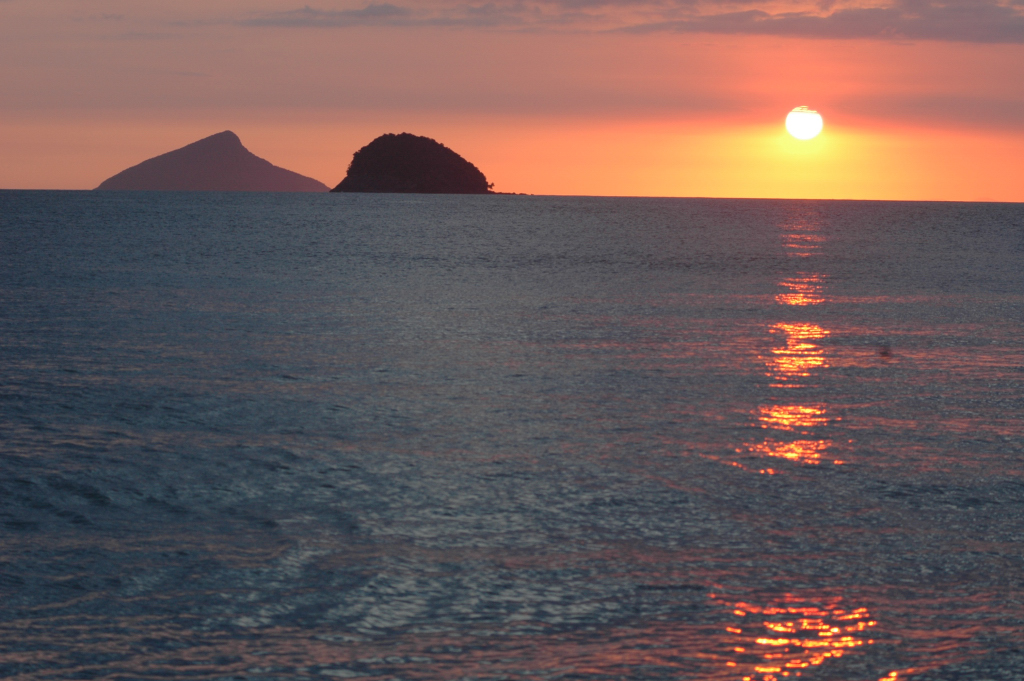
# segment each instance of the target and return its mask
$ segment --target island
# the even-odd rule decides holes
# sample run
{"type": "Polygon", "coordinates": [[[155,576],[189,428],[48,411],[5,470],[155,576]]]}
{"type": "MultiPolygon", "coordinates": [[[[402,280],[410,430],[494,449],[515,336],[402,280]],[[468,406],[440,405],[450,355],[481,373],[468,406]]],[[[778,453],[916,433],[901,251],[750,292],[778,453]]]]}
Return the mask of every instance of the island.
{"type": "Polygon", "coordinates": [[[477,167],[452,150],[433,139],[407,133],[388,134],[378,137],[355,153],[345,177],[331,192],[338,192],[472,194],[490,194],[492,185],[477,167]]]}
{"type": "Polygon", "coordinates": [[[277,166],[255,155],[245,148],[236,134],[230,131],[224,131],[175,150],[144,161],[117,174],[100,184],[96,190],[216,191],[293,192],[327,192],[328,186],[316,180],[277,166]]]}

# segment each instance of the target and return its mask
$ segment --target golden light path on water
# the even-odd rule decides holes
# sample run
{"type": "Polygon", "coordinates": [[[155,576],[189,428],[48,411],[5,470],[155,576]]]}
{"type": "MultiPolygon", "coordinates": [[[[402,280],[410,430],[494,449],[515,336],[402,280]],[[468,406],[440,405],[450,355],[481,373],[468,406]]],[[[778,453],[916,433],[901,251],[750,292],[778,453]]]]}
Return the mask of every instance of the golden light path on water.
{"type": "MultiPolygon", "coordinates": [[[[870,635],[877,622],[866,608],[848,605],[840,598],[811,602],[787,593],[781,600],[761,605],[748,601],[733,600],[711,593],[711,599],[730,609],[735,621],[724,629],[734,639],[731,651],[733,658],[724,662],[743,681],[779,681],[802,676],[808,670],[875,643],[870,635]]],[[[770,387],[778,401],[759,405],[754,413],[757,425],[770,434],[758,441],[749,442],[736,449],[737,453],[807,465],[843,464],[842,460],[829,455],[835,442],[819,434],[838,418],[828,416],[828,405],[820,400],[800,400],[801,392],[816,387],[816,376],[831,365],[823,343],[831,334],[830,330],[812,321],[785,321],[771,324],[767,330],[774,344],[762,358],[770,387]]],[[[825,276],[819,272],[804,270],[779,282],[780,292],[773,297],[776,304],[795,309],[826,304],[825,276]]],[[[783,236],[783,246],[789,257],[809,262],[824,241],[812,222],[791,226],[783,236]]],[[[878,681],[896,681],[902,672],[893,671],[878,681]]],[[[770,476],[779,472],[767,466],[756,471],[770,476]]],[[[749,468],[740,462],[732,462],[736,467],[749,468]]]]}
{"type": "Polygon", "coordinates": [[[801,387],[801,380],[811,377],[812,371],[827,367],[824,349],[814,341],[826,338],[830,332],[816,324],[802,323],[778,323],[771,326],[769,330],[775,337],[782,337],[785,341],[785,346],[772,348],[771,355],[767,360],[768,374],[774,381],[771,387],[780,388],[801,387]]]}
{"type": "MultiPolygon", "coordinates": [[[[767,330],[775,343],[763,359],[766,369],[765,374],[771,381],[770,388],[785,391],[778,394],[779,401],[759,406],[755,413],[759,427],[772,433],[760,441],[747,443],[735,450],[739,453],[812,465],[824,462],[841,465],[843,461],[828,454],[834,443],[831,439],[814,436],[835,419],[827,414],[828,406],[821,401],[805,402],[799,400],[799,389],[814,386],[815,374],[829,367],[829,359],[822,342],[832,333],[817,323],[806,321],[772,323],[767,330]]],[[[804,270],[779,282],[780,292],[773,297],[778,305],[796,308],[822,305],[828,301],[824,291],[826,276],[818,272],[804,270]]],[[[811,222],[790,226],[783,235],[783,248],[790,258],[807,261],[818,252],[824,239],[811,222]]],[[[776,474],[775,468],[758,469],[761,474],[776,474]]],[[[747,467],[736,461],[737,467],[747,467]]]]}
{"type": "Polygon", "coordinates": [[[781,287],[786,288],[787,292],[776,295],[775,300],[780,304],[797,306],[814,305],[821,304],[824,300],[822,293],[824,279],[820,274],[802,274],[796,277],[789,278],[780,283],[781,287]]]}
{"type": "MultiPolygon", "coordinates": [[[[724,628],[733,638],[731,645],[732,659],[725,662],[726,666],[734,669],[741,681],[779,681],[784,678],[801,677],[806,670],[840,658],[854,650],[875,643],[869,634],[878,625],[866,608],[847,606],[839,597],[822,604],[809,603],[789,593],[777,602],[761,605],[745,601],[732,601],[711,593],[712,599],[731,609],[735,621],[724,628]]],[[[899,678],[899,672],[891,672],[879,681],[899,678]]]]}

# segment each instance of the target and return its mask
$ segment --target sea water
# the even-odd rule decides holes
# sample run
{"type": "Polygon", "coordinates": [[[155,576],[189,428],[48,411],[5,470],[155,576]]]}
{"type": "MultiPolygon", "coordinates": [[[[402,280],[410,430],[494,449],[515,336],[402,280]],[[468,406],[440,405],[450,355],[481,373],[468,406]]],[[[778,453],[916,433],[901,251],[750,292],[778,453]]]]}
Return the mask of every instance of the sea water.
{"type": "Polygon", "coordinates": [[[1024,205],[1002,204],[466,196],[69,192],[0,192],[0,677],[16,679],[648,679],[747,680],[1021,679],[1024,670],[1024,205]]]}

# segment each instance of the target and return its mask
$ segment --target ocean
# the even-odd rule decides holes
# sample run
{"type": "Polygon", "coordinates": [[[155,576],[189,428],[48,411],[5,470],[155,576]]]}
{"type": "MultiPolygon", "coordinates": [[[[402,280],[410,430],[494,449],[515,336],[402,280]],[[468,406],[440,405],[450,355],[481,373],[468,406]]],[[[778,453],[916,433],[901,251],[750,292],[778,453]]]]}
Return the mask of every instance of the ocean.
{"type": "Polygon", "coordinates": [[[552,679],[685,679],[723,681],[1024,679],[1024,204],[487,196],[3,191],[0,196],[0,677],[7,679],[552,679]]]}

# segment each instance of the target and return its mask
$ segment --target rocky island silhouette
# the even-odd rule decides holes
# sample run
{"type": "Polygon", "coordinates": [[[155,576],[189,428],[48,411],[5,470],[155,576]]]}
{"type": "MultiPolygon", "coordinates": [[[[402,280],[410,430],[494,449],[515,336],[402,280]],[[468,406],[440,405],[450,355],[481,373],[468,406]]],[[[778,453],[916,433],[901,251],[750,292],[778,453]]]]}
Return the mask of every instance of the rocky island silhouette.
{"type": "Polygon", "coordinates": [[[97,190],[225,191],[304,192],[327,192],[328,186],[316,180],[277,166],[253,154],[244,147],[236,133],[224,131],[178,149],[144,161],[117,174],[100,184],[97,190]]]}
{"type": "Polygon", "coordinates": [[[477,167],[446,146],[430,138],[413,135],[409,133],[389,134],[378,137],[355,153],[345,177],[331,192],[338,192],[473,194],[490,194],[492,185],[477,167]]]}

